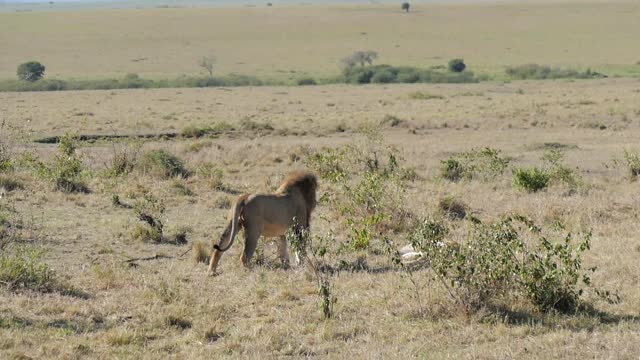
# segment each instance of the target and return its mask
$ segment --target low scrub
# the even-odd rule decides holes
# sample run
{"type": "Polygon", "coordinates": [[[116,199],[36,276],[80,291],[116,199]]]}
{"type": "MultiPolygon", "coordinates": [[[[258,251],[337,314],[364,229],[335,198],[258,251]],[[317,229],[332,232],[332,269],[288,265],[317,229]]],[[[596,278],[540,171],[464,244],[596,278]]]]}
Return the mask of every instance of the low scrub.
{"type": "Polygon", "coordinates": [[[472,150],[457,154],[445,160],[441,161],[440,173],[443,178],[452,181],[457,181],[463,179],[479,179],[487,181],[493,179],[498,176],[503,174],[509,163],[510,159],[501,155],[499,150],[488,147],[480,150],[472,150]]]}
{"type": "Polygon", "coordinates": [[[181,159],[165,150],[161,149],[153,150],[147,152],[142,155],[138,163],[138,167],[145,173],[162,178],[169,178],[177,176],[181,176],[186,177],[190,175],[189,171],[185,168],[184,163],[181,159]]]}
{"type": "Polygon", "coordinates": [[[529,79],[535,80],[552,79],[558,79],[567,78],[580,79],[601,78],[606,76],[588,69],[585,71],[581,71],[570,69],[553,68],[545,65],[531,64],[526,64],[524,65],[507,67],[505,71],[507,75],[513,79],[518,79],[522,80],[529,79]]]}
{"type": "Polygon", "coordinates": [[[523,300],[536,310],[544,312],[555,311],[571,313],[584,307],[582,296],[585,290],[591,290],[596,294],[604,295],[610,300],[615,300],[616,296],[593,287],[589,276],[596,268],[584,269],[582,259],[584,252],[590,249],[591,233],[586,233],[576,237],[571,234],[562,234],[552,231],[544,231],[524,216],[510,216],[501,220],[484,224],[475,219],[468,223],[467,237],[459,243],[445,241],[445,236],[450,232],[444,223],[434,220],[423,221],[408,237],[414,249],[419,249],[429,261],[429,266],[449,295],[451,300],[468,312],[474,312],[482,308],[490,308],[523,300]]]}

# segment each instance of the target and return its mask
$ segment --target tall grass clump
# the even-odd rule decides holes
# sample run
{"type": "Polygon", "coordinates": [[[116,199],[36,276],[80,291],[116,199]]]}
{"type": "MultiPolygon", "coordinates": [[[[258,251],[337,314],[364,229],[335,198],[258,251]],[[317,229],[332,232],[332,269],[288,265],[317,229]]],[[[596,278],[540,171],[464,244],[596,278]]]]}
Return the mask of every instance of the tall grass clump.
{"type": "Polygon", "coordinates": [[[501,155],[501,151],[488,147],[480,150],[472,150],[454,155],[447,159],[441,161],[440,174],[444,178],[451,181],[478,179],[487,181],[503,174],[509,163],[510,159],[501,155]]]}

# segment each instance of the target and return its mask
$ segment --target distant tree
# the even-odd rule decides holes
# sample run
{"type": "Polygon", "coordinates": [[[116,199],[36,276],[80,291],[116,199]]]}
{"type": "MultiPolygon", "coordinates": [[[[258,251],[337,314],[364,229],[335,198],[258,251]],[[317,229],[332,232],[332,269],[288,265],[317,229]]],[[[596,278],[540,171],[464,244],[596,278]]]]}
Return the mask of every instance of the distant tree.
{"type": "Polygon", "coordinates": [[[45,66],[40,63],[36,61],[30,61],[19,65],[17,69],[17,75],[19,79],[32,82],[36,81],[40,79],[44,76],[45,66]]]}
{"type": "Polygon", "coordinates": [[[204,56],[199,60],[198,65],[204,69],[208,72],[210,78],[213,79],[213,72],[216,61],[215,57],[211,56],[204,56]]]}
{"type": "Polygon", "coordinates": [[[405,3],[402,3],[402,10],[406,11],[404,12],[409,12],[410,6],[411,5],[407,2],[403,2],[405,3]]]}
{"type": "Polygon", "coordinates": [[[463,59],[455,58],[457,59],[451,59],[448,64],[448,67],[449,71],[454,72],[463,72],[466,67],[465,63],[464,63],[463,59]]]}

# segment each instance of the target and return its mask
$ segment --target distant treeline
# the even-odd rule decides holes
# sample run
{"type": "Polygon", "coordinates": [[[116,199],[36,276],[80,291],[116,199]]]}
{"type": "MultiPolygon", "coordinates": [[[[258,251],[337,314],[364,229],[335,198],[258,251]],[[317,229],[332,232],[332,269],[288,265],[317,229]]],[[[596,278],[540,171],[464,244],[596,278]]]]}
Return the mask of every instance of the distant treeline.
{"type": "MultiPolygon", "coordinates": [[[[40,91],[95,90],[152,88],[193,88],[216,87],[261,86],[275,86],[331,84],[343,83],[352,84],[391,83],[476,83],[480,81],[490,80],[488,76],[478,76],[470,71],[454,72],[448,71],[443,67],[422,68],[403,66],[379,65],[353,67],[345,70],[339,75],[327,78],[315,78],[308,76],[301,77],[288,81],[284,80],[262,79],[252,76],[236,74],[212,77],[183,76],[173,79],[144,79],[135,74],[128,74],[124,77],[119,79],[77,80],[41,79],[37,81],[11,80],[0,80],[0,92],[40,91]]],[[[580,79],[606,77],[601,74],[590,70],[580,71],[569,69],[552,68],[548,66],[533,64],[509,67],[504,71],[509,79],[550,79],[571,78],[580,79]]]]}

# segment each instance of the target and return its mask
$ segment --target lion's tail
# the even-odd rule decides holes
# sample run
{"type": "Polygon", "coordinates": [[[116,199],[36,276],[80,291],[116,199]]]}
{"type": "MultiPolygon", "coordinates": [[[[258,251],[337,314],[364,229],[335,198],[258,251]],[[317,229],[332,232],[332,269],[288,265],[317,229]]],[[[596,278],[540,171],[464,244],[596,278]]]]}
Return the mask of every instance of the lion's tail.
{"type": "Polygon", "coordinates": [[[239,223],[240,214],[244,208],[246,201],[246,196],[238,199],[236,202],[233,212],[231,224],[231,230],[229,244],[224,249],[220,247],[220,244],[214,245],[214,249],[220,252],[224,252],[228,250],[232,245],[234,241],[236,233],[238,232],[240,224],[239,223]]]}

